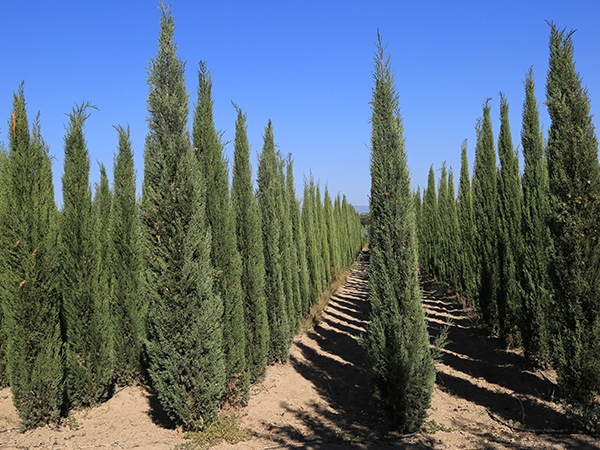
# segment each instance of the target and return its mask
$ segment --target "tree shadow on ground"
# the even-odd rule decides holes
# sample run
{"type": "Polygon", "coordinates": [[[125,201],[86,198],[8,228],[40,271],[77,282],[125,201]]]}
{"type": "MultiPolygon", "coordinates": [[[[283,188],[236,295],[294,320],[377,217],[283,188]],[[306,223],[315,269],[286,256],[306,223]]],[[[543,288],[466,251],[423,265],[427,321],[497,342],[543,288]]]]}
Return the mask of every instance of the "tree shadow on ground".
{"type": "Polygon", "coordinates": [[[295,409],[282,402],[284,409],[299,420],[309,430],[308,435],[290,426],[278,427],[274,433],[286,443],[286,448],[302,448],[320,450],[330,450],[346,448],[376,449],[399,448],[434,448],[424,443],[428,438],[411,441],[411,438],[401,439],[388,433],[389,424],[383,413],[372,404],[363,350],[358,341],[365,328],[367,317],[366,303],[368,295],[367,283],[368,253],[363,252],[344,286],[332,296],[320,322],[305,335],[318,345],[307,345],[300,341],[294,343],[295,349],[290,358],[290,363],[298,373],[311,382],[322,398],[327,399],[328,407],[317,404],[309,405],[309,410],[295,409]],[[304,443],[297,447],[289,445],[290,441],[304,443]]]}
{"type": "Polygon", "coordinates": [[[162,406],[159,400],[155,391],[149,386],[147,389],[148,394],[148,398],[149,408],[148,414],[153,423],[163,428],[168,429],[176,429],[177,427],[176,423],[169,417],[167,413],[162,406]]]}
{"type": "MultiPolygon", "coordinates": [[[[448,327],[448,341],[441,353],[441,363],[452,369],[452,373],[438,371],[436,382],[441,389],[452,395],[461,397],[485,408],[495,419],[518,429],[540,432],[547,431],[543,438],[550,444],[563,443],[566,448],[596,449],[600,447],[590,444],[586,438],[575,435],[566,435],[576,431],[573,423],[563,409],[557,403],[557,386],[550,381],[536,374],[535,370],[522,354],[505,350],[501,339],[488,336],[473,324],[464,308],[458,303],[456,298],[436,290],[434,281],[424,281],[422,285],[424,306],[427,310],[428,329],[433,342],[444,327],[448,327]]],[[[528,449],[526,445],[505,441],[500,438],[489,435],[481,435],[485,439],[505,445],[528,449]]]]}

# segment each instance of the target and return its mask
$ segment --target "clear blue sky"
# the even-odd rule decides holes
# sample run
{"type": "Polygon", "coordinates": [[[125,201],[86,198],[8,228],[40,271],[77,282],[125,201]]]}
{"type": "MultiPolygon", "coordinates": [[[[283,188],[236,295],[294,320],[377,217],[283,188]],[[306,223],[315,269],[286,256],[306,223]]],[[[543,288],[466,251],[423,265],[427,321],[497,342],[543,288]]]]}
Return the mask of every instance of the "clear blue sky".
{"type": "MultiPolygon", "coordinates": [[[[534,67],[538,100],[544,102],[549,30],[545,20],[552,20],[561,28],[578,29],[574,36],[576,65],[590,94],[593,113],[600,105],[600,2],[590,0],[571,2],[549,0],[417,1],[194,1],[173,0],[171,5],[177,27],[175,36],[181,59],[187,62],[187,85],[192,105],[196,102],[198,60],[205,60],[212,73],[216,128],[223,130],[225,141],[233,141],[235,116],[232,100],[247,113],[254,168],[267,121],[272,119],[276,143],[283,153],[293,153],[297,185],[301,190],[303,176],[311,170],[316,180],[328,184],[331,194],[344,193],[353,205],[368,205],[369,177],[370,104],[374,47],[378,28],[391,56],[404,121],[407,150],[413,186],[425,186],[430,164],[438,169],[445,160],[458,178],[461,141],[468,138],[470,165],[474,158],[475,124],[487,96],[492,98],[494,133],[498,133],[499,92],[504,91],[509,102],[514,146],[520,143],[523,79],[530,66],[534,67]]],[[[63,166],[63,141],[68,113],[75,104],[88,100],[97,106],[86,123],[86,137],[90,153],[92,183],[99,181],[98,161],[106,165],[112,180],[113,155],[117,147],[117,134],[112,125],[130,125],[139,183],[143,175],[143,149],[146,132],[146,70],[150,58],[156,54],[160,14],[157,0],[56,1],[22,0],[2,4],[0,87],[0,141],[6,141],[13,94],[24,79],[30,120],[40,110],[42,133],[53,155],[56,196],[60,204],[63,166]]],[[[541,104],[542,120],[546,128],[549,124],[545,107],[541,104]]],[[[234,151],[231,142],[226,148],[229,155],[234,151]]]]}

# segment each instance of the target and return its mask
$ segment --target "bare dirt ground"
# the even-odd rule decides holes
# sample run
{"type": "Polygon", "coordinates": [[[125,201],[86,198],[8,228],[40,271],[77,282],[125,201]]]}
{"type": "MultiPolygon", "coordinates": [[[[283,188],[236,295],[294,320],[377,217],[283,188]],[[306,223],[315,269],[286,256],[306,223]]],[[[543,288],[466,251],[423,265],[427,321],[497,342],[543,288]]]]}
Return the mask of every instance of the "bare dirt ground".
{"type": "MultiPolygon", "coordinates": [[[[215,450],[300,448],[316,450],[405,448],[418,449],[600,449],[600,442],[589,436],[568,433],[573,429],[556,399],[556,388],[547,378],[532,370],[518,353],[504,351],[498,340],[482,336],[472,324],[466,311],[451,298],[446,296],[441,286],[429,281],[422,284],[430,334],[435,337],[444,325],[449,325],[449,341],[437,366],[438,375],[429,415],[421,431],[411,436],[401,436],[385,432],[386,423],[381,412],[371,405],[363,353],[357,339],[364,330],[366,314],[368,255],[363,252],[344,286],[332,296],[320,323],[311,330],[299,333],[294,339],[288,364],[269,367],[264,381],[254,386],[249,405],[239,410],[226,412],[235,415],[240,426],[251,430],[252,439],[233,445],[220,443],[215,450]]],[[[112,448],[171,449],[185,442],[182,433],[167,426],[152,395],[142,387],[129,387],[117,393],[111,400],[96,408],[74,412],[66,424],[57,429],[46,427],[22,433],[18,432],[18,420],[8,389],[0,392],[0,448],[67,448],[71,449],[112,448]]]]}

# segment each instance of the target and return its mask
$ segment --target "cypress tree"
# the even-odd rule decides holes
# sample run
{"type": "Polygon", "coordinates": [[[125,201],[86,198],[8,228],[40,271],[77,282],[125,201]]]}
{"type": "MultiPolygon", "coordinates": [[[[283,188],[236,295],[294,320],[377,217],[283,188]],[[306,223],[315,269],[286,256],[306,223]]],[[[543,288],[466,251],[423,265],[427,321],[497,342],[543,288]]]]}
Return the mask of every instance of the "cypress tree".
{"type": "Polygon", "coordinates": [[[551,121],[547,148],[550,200],[549,228],[554,246],[549,271],[555,297],[554,318],[555,322],[557,359],[556,364],[561,390],[569,400],[579,406],[597,432],[599,428],[600,407],[595,399],[600,393],[600,301],[600,249],[599,245],[600,232],[598,226],[600,222],[600,171],[598,159],[598,144],[592,119],[588,94],[575,68],[572,32],[560,31],[551,23],[549,66],[547,84],[547,104],[551,121]]]}
{"type": "Polygon", "coordinates": [[[157,56],[150,61],[148,72],[149,94],[148,98],[149,126],[144,155],[144,182],[142,188],[142,213],[146,287],[149,305],[147,350],[149,361],[149,374],[161,405],[172,419],[186,429],[198,429],[212,420],[216,413],[219,400],[225,390],[226,370],[223,349],[222,323],[223,303],[213,290],[210,257],[210,234],[205,215],[205,185],[187,128],[188,112],[188,95],[185,88],[184,65],[177,57],[177,47],[173,39],[175,27],[172,14],[163,4],[157,56]]]}
{"type": "Polygon", "coordinates": [[[250,148],[247,136],[246,121],[246,116],[238,107],[237,112],[234,155],[232,190],[232,206],[234,213],[237,237],[236,241],[242,261],[241,285],[244,298],[244,304],[246,339],[246,360],[252,382],[261,379],[265,374],[269,344],[269,333],[265,292],[265,267],[260,217],[252,181],[252,172],[250,164],[250,148]]]}
{"type": "Polygon", "coordinates": [[[224,306],[223,325],[223,341],[226,364],[229,402],[245,401],[249,387],[249,378],[246,368],[246,353],[245,344],[243,298],[241,280],[242,263],[237,247],[235,228],[229,194],[229,185],[227,163],[223,154],[223,147],[220,141],[220,137],[215,128],[213,117],[212,78],[204,62],[200,62],[198,74],[199,81],[198,92],[198,102],[194,113],[193,134],[193,145],[199,160],[206,184],[206,214],[212,237],[210,257],[214,271],[213,285],[216,293],[221,297],[224,306]]]}
{"type": "Polygon", "coordinates": [[[330,263],[330,269],[331,279],[334,280],[340,273],[339,249],[337,243],[336,237],[337,231],[333,213],[333,206],[331,198],[329,194],[327,185],[326,184],[324,194],[324,213],[327,236],[327,240],[329,245],[330,263]]]}
{"type": "Polygon", "coordinates": [[[457,211],[458,215],[460,232],[461,286],[462,293],[471,301],[475,298],[477,285],[476,278],[475,232],[473,203],[467,152],[467,140],[462,142],[461,151],[461,169],[460,173],[457,211]]]}
{"type": "Polygon", "coordinates": [[[447,230],[448,264],[448,277],[447,282],[456,290],[460,290],[460,254],[462,250],[460,246],[460,227],[458,219],[457,202],[455,195],[454,180],[454,175],[451,167],[448,173],[447,196],[447,206],[444,208],[448,211],[447,224],[447,230]]]}
{"type": "Polygon", "coordinates": [[[422,212],[423,222],[421,226],[420,247],[420,264],[424,272],[433,277],[436,275],[438,265],[437,254],[439,247],[439,223],[438,205],[436,193],[434,166],[430,166],[427,188],[424,193],[422,212]]]}
{"type": "Polygon", "coordinates": [[[522,313],[521,308],[518,269],[521,263],[522,240],[521,235],[521,199],[522,195],[518,162],[518,156],[514,150],[510,128],[508,112],[509,107],[504,95],[500,93],[500,129],[498,141],[498,151],[500,166],[498,181],[498,206],[499,230],[498,239],[500,266],[500,281],[498,293],[498,308],[500,328],[503,337],[508,347],[517,347],[521,342],[519,327],[522,313]]]}
{"type": "Polygon", "coordinates": [[[525,79],[525,98],[523,110],[523,123],[521,137],[524,162],[524,170],[522,184],[522,220],[523,254],[521,275],[522,303],[523,319],[521,323],[521,331],[525,353],[530,359],[535,360],[543,367],[551,363],[548,318],[552,298],[548,275],[550,252],[550,235],[546,221],[549,211],[549,197],[548,176],[544,141],[540,126],[538,105],[535,95],[535,87],[532,68],[530,69],[525,79]]]}
{"type": "Polygon", "coordinates": [[[79,407],[93,405],[106,399],[112,384],[109,320],[104,298],[103,271],[96,221],[92,207],[92,196],[89,181],[90,161],[83,130],[89,104],[82,104],[75,107],[70,114],[65,141],[64,173],[62,178],[63,200],[61,235],[62,273],[62,323],[64,327],[66,384],[69,407],[79,407]]]}
{"type": "Polygon", "coordinates": [[[497,183],[497,177],[496,158],[490,113],[489,98],[483,105],[483,116],[476,127],[477,139],[472,187],[473,193],[473,206],[475,229],[475,252],[477,256],[478,288],[476,307],[484,322],[493,334],[498,331],[498,314],[497,295],[499,284],[498,246],[497,242],[498,238],[497,183]]]}
{"type": "Polygon", "coordinates": [[[306,235],[302,221],[300,203],[296,195],[293,168],[293,160],[290,155],[288,159],[287,167],[286,182],[288,194],[288,198],[293,199],[290,203],[290,214],[296,248],[298,265],[297,269],[298,273],[299,291],[300,297],[299,308],[299,317],[303,317],[307,311],[310,298],[310,277],[308,269],[306,235]]]}
{"type": "Polygon", "coordinates": [[[321,269],[322,261],[319,251],[320,249],[320,241],[317,237],[317,232],[315,215],[314,194],[314,183],[312,177],[304,180],[304,186],[302,212],[302,222],[306,237],[307,268],[309,273],[310,295],[308,302],[304,308],[304,314],[308,313],[311,305],[318,300],[322,289],[321,269]]]}
{"type": "Polygon", "coordinates": [[[98,248],[97,299],[98,316],[102,322],[101,326],[105,331],[106,341],[102,343],[104,347],[102,351],[107,353],[108,368],[114,374],[114,322],[111,315],[111,306],[114,302],[114,250],[112,238],[113,233],[111,228],[112,222],[111,214],[112,210],[112,193],[110,189],[108,177],[104,165],[100,164],[100,181],[96,188],[92,206],[95,219],[95,234],[98,248]]]}
{"type": "Polygon", "coordinates": [[[60,305],[60,294],[58,282],[58,222],[52,181],[51,164],[48,149],[41,136],[39,122],[35,123],[30,136],[22,85],[13,100],[13,110],[9,124],[9,155],[0,168],[2,180],[2,198],[0,203],[2,226],[0,262],[1,284],[0,290],[3,314],[3,327],[8,371],[14,404],[19,414],[22,429],[28,429],[58,420],[63,405],[64,383],[62,340],[59,317],[60,305]]]}
{"type": "Polygon", "coordinates": [[[438,242],[435,247],[437,264],[436,271],[437,278],[450,284],[450,260],[451,256],[450,251],[450,242],[451,237],[449,228],[450,212],[448,194],[448,176],[445,162],[442,166],[438,187],[437,208],[439,221],[438,238],[438,242]]]}
{"type": "Polygon", "coordinates": [[[257,197],[261,215],[265,265],[265,292],[267,300],[267,309],[270,339],[268,358],[269,364],[278,361],[287,361],[289,354],[289,345],[291,341],[291,333],[283,281],[281,258],[281,230],[278,212],[278,195],[277,190],[281,188],[278,175],[278,161],[275,149],[272,125],[270,121],[265,129],[263,149],[259,157],[257,197]]]}
{"type": "Polygon", "coordinates": [[[342,210],[344,213],[344,223],[347,224],[348,250],[348,254],[347,267],[350,267],[362,249],[361,225],[360,218],[353,207],[347,201],[346,197],[343,195],[342,202],[342,210]]]}
{"type": "MultiPolygon", "coordinates": [[[[6,216],[8,177],[8,155],[4,146],[0,141],[0,236],[7,236],[6,225],[7,218],[6,216]]],[[[3,312],[1,306],[3,302],[4,293],[0,287],[0,387],[8,386],[8,377],[6,355],[6,342],[5,321],[3,312]]],[[[4,279],[5,274],[8,275],[4,265],[5,258],[4,251],[7,249],[3,246],[0,246],[0,268],[4,268],[0,271],[0,286],[7,286],[10,282],[4,279]]]]}
{"type": "Polygon", "coordinates": [[[394,425],[400,432],[407,433],[417,430],[425,418],[431,399],[435,377],[417,273],[418,259],[415,217],[403,133],[403,126],[399,111],[398,100],[389,60],[379,39],[375,60],[374,87],[372,100],[371,173],[371,186],[370,207],[372,222],[370,237],[371,257],[370,261],[369,284],[370,321],[362,341],[365,350],[367,365],[375,397],[379,401],[394,425]]]}
{"type": "Polygon", "coordinates": [[[331,280],[331,268],[330,270],[331,263],[327,230],[327,226],[325,218],[324,204],[323,203],[319,184],[317,183],[315,187],[315,212],[317,232],[317,238],[320,239],[320,252],[322,263],[322,275],[321,273],[322,281],[322,287],[321,292],[330,284],[331,280]]]}
{"type": "Polygon", "coordinates": [[[146,326],[147,306],[142,291],[143,264],[141,252],[140,225],[136,195],[136,180],[129,128],[117,127],[118,137],[118,152],[114,161],[114,191],[111,220],[114,278],[114,295],[111,307],[111,314],[114,332],[115,377],[118,384],[125,385],[140,379],[144,373],[144,353],[143,346],[146,335],[146,326]]]}
{"type": "Polygon", "coordinates": [[[290,336],[290,344],[300,319],[296,312],[295,302],[299,299],[299,287],[297,273],[297,266],[295,246],[293,240],[293,234],[286,187],[285,174],[285,163],[278,151],[277,153],[277,186],[276,190],[277,214],[279,218],[280,228],[280,244],[282,271],[285,301],[288,317],[290,336]]]}
{"type": "MultiPolygon", "coordinates": [[[[293,168],[293,160],[290,153],[286,161],[286,194],[288,201],[289,213],[292,229],[295,257],[296,264],[293,268],[297,278],[297,289],[295,286],[295,298],[294,303],[296,316],[299,321],[304,315],[304,306],[305,302],[309,297],[309,280],[307,267],[306,250],[306,243],[300,215],[300,205],[296,195],[293,168]]],[[[296,286],[296,279],[293,284],[296,286]]]]}

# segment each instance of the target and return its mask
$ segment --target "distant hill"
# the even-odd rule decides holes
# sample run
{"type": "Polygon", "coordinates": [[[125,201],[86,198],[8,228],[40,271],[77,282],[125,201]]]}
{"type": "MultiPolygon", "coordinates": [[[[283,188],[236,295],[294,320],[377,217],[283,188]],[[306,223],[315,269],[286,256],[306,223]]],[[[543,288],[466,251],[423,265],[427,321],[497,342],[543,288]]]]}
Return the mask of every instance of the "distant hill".
{"type": "Polygon", "coordinates": [[[360,205],[358,206],[354,206],[354,208],[358,214],[365,213],[369,212],[369,206],[360,205]]]}

